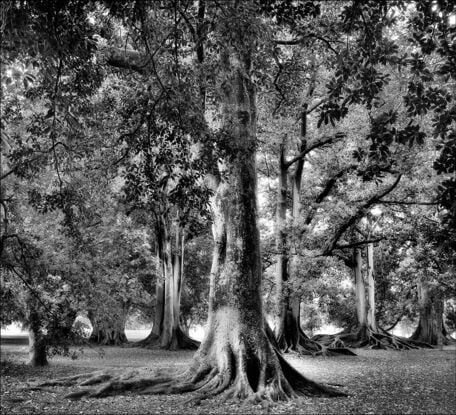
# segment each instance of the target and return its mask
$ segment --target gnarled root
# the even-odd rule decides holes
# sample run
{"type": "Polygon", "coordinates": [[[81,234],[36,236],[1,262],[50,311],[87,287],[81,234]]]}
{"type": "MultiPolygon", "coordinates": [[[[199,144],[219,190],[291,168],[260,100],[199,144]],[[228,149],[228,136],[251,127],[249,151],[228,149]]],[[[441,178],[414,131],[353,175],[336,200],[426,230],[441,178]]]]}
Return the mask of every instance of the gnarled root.
{"type": "Polygon", "coordinates": [[[193,364],[185,373],[175,377],[159,377],[139,378],[136,373],[120,374],[116,372],[97,372],[86,375],[79,375],[46,383],[39,386],[78,385],[82,388],[66,396],[71,399],[78,399],[84,396],[97,397],[120,394],[126,391],[133,391],[140,394],[177,394],[194,391],[196,401],[219,395],[224,399],[235,399],[251,401],[270,401],[287,400],[301,396],[345,396],[345,394],[336,389],[316,383],[306,378],[288,364],[281,355],[268,340],[264,332],[254,347],[249,340],[243,340],[238,337],[227,339],[216,339],[212,336],[206,340],[194,357],[193,364]],[[84,388],[90,385],[100,385],[95,388],[84,388]]]}
{"type": "Polygon", "coordinates": [[[346,355],[355,356],[357,355],[343,344],[331,345],[329,346],[324,343],[311,339],[300,329],[293,336],[283,334],[276,340],[280,350],[284,352],[295,352],[301,355],[324,356],[329,356],[346,355]]]}
{"type": "Polygon", "coordinates": [[[382,329],[375,329],[365,326],[363,326],[353,330],[345,330],[340,333],[332,335],[315,335],[312,339],[330,348],[349,347],[356,348],[379,349],[404,350],[427,348],[431,348],[433,347],[425,343],[419,342],[393,335],[382,329]]]}

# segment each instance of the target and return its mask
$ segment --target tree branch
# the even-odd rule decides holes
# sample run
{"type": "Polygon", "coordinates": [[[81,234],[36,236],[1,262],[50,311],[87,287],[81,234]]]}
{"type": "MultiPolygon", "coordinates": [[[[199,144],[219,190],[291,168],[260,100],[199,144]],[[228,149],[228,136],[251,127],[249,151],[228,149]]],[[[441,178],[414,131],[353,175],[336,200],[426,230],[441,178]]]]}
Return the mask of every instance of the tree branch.
{"type": "Polygon", "coordinates": [[[300,160],[304,157],[311,151],[330,143],[334,142],[334,138],[338,138],[337,134],[336,133],[336,137],[324,137],[319,141],[314,143],[307,147],[299,154],[294,157],[290,160],[285,162],[286,169],[287,168],[288,168],[295,163],[300,160]]]}
{"type": "Polygon", "coordinates": [[[400,181],[402,175],[399,175],[393,183],[392,185],[385,189],[382,193],[374,195],[358,208],[356,212],[343,223],[339,227],[331,238],[323,252],[323,256],[331,255],[332,251],[335,249],[337,244],[339,240],[343,235],[347,229],[357,222],[365,213],[366,209],[375,204],[383,197],[390,193],[396,188],[400,181]]]}
{"type": "Polygon", "coordinates": [[[338,53],[332,46],[329,40],[325,38],[315,34],[311,33],[304,37],[296,38],[287,40],[283,39],[275,39],[273,40],[275,44],[282,45],[296,45],[303,44],[307,39],[312,37],[319,40],[323,42],[327,45],[328,49],[335,53],[337,55],[338,53]]]}
{"type": "MultiPolygon", "coordinates": [[[[326,184],[324,188],[315,200],[315,203],[320,204],[329,194],[336,183],[338,179],[340,179],[343,175],[351,170],[356,169],[357,165],[350,165],[350,166],[342,170],[334,176],[329,179],[326,184]]],[[[305,222],[306,226],[310,224],[313,218],[316,209],[312,208],[306,218],[305,222]]]]}
{"type": "Polygon", "coordinates": [[[328,98],[323,98],[307,110],[307,114],[309,114],[319,107],[321,105],[329,100],[328,98]]]}
{"type": "Polygon", "coordinates": [[[110,65],[119,68],[124,69],[128,69],[133,70],[141,74],[147,73],[147,67],[149,63],[149,59],[144,55],[134,50],[123,48],[111,47],[100,45],[98,48],[106,58],[106,62],[110,65]]]}
{"type": "Polygon", "coordinates": [[[386,239],[384,237],[380,237],[380,238],[373,239],[360,241],[348,244],[344,244],[342,245],[336,244],[335,249],[341,249],[341,250],[369,244],[370,243],[375,243],[379,242],[384,239],[386,239]]]}
{"type": "Polygon", "coordinates": [[[440,203],[436,202],[432,202],[412,201],[405,201],[385,200],[381,200],[377,203],[384,204],[388,204],[407,205],[437,205],[440,203]]]}

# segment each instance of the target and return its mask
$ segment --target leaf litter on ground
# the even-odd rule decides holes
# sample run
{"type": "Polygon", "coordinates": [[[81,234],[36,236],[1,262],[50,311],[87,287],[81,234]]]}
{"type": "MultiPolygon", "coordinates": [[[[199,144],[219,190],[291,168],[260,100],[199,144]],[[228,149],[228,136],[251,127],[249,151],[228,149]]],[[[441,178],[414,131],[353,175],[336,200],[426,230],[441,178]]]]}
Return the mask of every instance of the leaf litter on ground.
{"type": "Polygon", "coordinates": [[[98,399],[88,398],[72,401],[63,397],[75,388],[51,387],[43,391],[34,391],[29,388],[38,382],[103,369],[138,370],[141,375],[147,375],[158,369],[167,374],[184,370],[191,360],[192,352],[175,352],[134,348],[106,347],[103,359],[95,349],[87,349],[78,360],[59,357],[54,358],[49,366],[44,368],[31,368],[25,365],[26,353],[8,346],[7,350],[2,350],[1,385],[1,414],[8,414],[139,414],[324,414],[333,413],[356,414],[445,414],[454,413],[456,406],[456,350],[454,346],[439,350],[413,350],[400,352],[376,350],[356,350],[358,356],[318,357],[303,357],[287,353],[286,358],[297,369],[313,380],[334,386],[348,393],[349,397],[327,398],[306,398],[271,404],[245,404],[238,402],[222,403],[220,399],[215,398],[199,402],[189,402],[190,395],[137,395],[129,394],[98,399]]]}

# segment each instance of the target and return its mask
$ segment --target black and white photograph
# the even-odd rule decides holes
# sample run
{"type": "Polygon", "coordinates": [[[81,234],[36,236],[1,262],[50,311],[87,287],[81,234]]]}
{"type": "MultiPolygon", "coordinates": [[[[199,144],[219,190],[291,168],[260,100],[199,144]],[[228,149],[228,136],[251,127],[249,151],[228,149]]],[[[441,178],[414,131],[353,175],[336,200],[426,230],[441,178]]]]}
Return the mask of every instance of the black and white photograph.
{"type": "Polygon", "coordinates": [[[0,0],[0,325],[0,408],[2,415],[219,414],[452,414],[456,412],[456,0],[0,0]]]}

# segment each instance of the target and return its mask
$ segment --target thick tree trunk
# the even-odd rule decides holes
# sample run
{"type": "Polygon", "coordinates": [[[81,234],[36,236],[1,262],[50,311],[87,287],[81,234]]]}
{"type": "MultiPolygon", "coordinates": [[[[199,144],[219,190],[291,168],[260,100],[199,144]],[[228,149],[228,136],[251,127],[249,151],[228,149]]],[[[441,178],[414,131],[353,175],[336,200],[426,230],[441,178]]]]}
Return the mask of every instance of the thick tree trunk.
{"type": "Polygon", "coordinates": [[[269,340],[265,330],[261,294],[261,272],[259,236],[257,224],[255,156],[254,150],[256,114],[254,87],[250,79],[250,61],[229,46],[221,54],[221,82],[223,99],[223,128],[229,139],[229,150],[232,154],[226,166],[226,178],[219,184],[215,198],[215,226],[216,245],[211,277],[210,313],[207,334],[187,375],[198,381],[206,377],[204,389],[209,394],[215,394],[227,390],[227,396],[244,399],[250,397],[274,399],[286,399],[302,391],[299,386],[306,384],[310,393],[326,393],[321,387],[297,374],[283,359],[269,340]]]}
{"type": "MultiPolygon", "coordinates": [[[[151,393],[177,393],[198,391],[201,398],[222,394],[227,398],[262,400],[285,400],[301,395],[341,395],[341,393],[308,380],[289,365],[276,348],[264,323],[261,294],[262,286],[260,244],[257,222],[255,150],[256,140],[256,101],[254,85],[251,78],[253,41],[248,34],[257,22],[247,20],[249,3],[235,1],[222,3],[226,13],[218,28],[221,40],[219,79],[221,103],[222,131],[218,144],[225,153],[225,170],[214,197],[215,214],[214,225],[216,240],[211,276],[208,330],[205,338],[197,352],[188,371],[176,378],[126,380],[117,378],[93,391],[78,391],[68,396],[76,399],[85,395],[102,396],[128,389],[136,389],[151,393]]],[[[106,381],[106,375],[102,374],[88,379],[84,384],[106,381]]]]}
{"type": "Polygon", "coordinates": [[[48,365],[47,354],[47,343],[46,338],[42,331],[41,323],[41,319],[39,315],[32,309],[29,314],[29,358],[27,364],[35,367],[48,365]]]}
{"type": "Polygon", "coordinates": [[[454,342],[454,340],[448,335],[443,323],[444,302],[440,293],[436,290],[432,290],[425,281],[419,281],[418,288],[419,308],[420,306],[419,321],[417,328],[411,337],[411,340],[428,344],[433,346],[442,345],[446,345],[454,342]]]}

